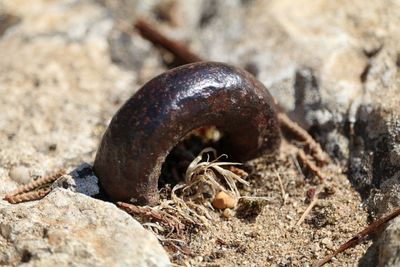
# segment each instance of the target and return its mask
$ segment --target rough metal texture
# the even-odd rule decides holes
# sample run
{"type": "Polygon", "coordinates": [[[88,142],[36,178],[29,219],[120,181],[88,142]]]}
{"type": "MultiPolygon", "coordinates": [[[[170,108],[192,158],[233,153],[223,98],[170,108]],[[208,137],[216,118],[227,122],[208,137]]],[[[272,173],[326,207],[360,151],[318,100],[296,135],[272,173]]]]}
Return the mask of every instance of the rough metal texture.
{"type": "Polygon", "coordinates": [[[280,147],[280,133],[273,99],[265,87],[248,73],[239,69],[220,63],[204,62],[191,64],[169,71],[155,78],[142,87],[137,93],[126,102],[113,118],[104,136],[96,157],[94,165],[94,170],[106,192],[115,200],[133,201],[138,204],[156,204],[158,200],[157,182],[159,177],[162,164],[170,150],[186,135],[191,131],[202,126],[213,125],[218,127],[224,134],[224,152],[238,160],[247,160],[258,156],[263,153],[273,152],[280,147]]]}

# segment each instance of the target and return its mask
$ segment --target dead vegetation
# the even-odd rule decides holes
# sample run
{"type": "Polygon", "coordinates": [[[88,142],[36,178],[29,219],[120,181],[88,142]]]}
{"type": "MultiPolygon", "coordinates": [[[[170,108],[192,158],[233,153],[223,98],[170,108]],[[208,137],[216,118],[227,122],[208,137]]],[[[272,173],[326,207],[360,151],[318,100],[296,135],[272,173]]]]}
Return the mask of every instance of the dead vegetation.
{"type": "Polygon", "coordinates": [[[161,194],[161,199],[160,204],[154,207],[145,206],[141,207],[119,201],[118,206],[134,216],[138,216],[144,226],[151,230],[159,239],[163,243],[169,246],[174,242],[173,247],[178,248],[182,251],[178,244],[185,244],[183,229],[191,226],[204,227],[208,227],[213,219],[210,213],[216,206],[213,201],[219,193],[223,192],[232,198],[235,206],[241,195],[237,187],[237,183],[245,185],[250,185],[238,174],[245,175],[245,171],[235,168],[231,170],[223,168],[223,166],[241,165],[240,163],[228,162],[220,162],[219,160],[227,155],[222,155],[217,157],[215,149],[211,148],[206,148],[190,163],[185,174],[185,180],[171,188],[164,188],[161,194]],[[215,159],[211,161],[209,159],[212,155],[215,159]],[[170,238],[172,234],[176,238],[170,238]],[[206,157],[205,161],[202,160],[206,157]]]}
{"type": "Polygon", "coordinates": [[[15,191],[11,192],[4,197],[4,201],[5,200],[12,204],[16,204],[22,202],[37,200],[42,198],[48,194],[51,190],[50,185],[59,178],[66,173],[63,169],[54,173],[54,174],[42,177],[16,189],[15,191]]]}

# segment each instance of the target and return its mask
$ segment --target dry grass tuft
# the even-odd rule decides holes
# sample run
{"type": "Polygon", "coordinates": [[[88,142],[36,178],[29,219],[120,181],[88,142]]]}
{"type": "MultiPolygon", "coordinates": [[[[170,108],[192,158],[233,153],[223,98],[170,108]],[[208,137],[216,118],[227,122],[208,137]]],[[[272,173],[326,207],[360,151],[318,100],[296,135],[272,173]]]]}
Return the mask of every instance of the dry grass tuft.
{"type": "Polygon", "coordinates": [[[154,207],[140,207],[121,202],[117,205],[122,209],[133,215],[138,216],[143,225],[157,236],[162,243],[178,248],[183,242],[182,228],[192,225],[202,227],[208,227],[212,218],[208,209],[214,210],[210,202],[218,192],[223,191],[228,193],[238,199],[241,197],[240,193],[237,187],[237,183],[248,185],[250,184],[237,174],[222,167],[224,166],[242,165],[240,163],[230,162],[218,162],[222,157],[226,157],[226,155],[217,156],[216,150],[212,148],[206,148],[200,152],[198,156],[191,162],[187,169],[184,182],[178,184],[169,190],[164,188],[167,192],[162,193],[160,204],[154,207]],[[215,159],[211,161],[208,153],[211,153],[215,159]],[[179,238],[171,238],[173,235],[179,238]],[[205,161],[202,159],[207,155],[205,161]]]}

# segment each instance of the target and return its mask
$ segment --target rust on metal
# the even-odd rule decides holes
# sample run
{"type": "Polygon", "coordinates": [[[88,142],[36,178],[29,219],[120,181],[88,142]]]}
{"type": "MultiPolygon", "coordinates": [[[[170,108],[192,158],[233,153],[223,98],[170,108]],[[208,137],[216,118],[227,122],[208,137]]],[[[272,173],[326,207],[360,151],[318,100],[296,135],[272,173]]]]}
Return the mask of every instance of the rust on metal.
{"type": "Polygon", "coordinates": [[[250,74],[240,69],[222,63],[210,62],[201,62],[182,66],[166,72],[148,82],[120,108],[113,118],[103,137],[94,162],[94,170],[107,194],[114,200],[121,201],[129,201],[138,205],[154,205],[158,203],[159,198],[157,186],[162,164],[170,151],[176,145],[191,131],[203,126],[216,126],[223,134],[223,152],[236,160],[245,161],[267,153],[275,152],[280,146],[281,137],[275,104],[267,89],[250,74]]]}

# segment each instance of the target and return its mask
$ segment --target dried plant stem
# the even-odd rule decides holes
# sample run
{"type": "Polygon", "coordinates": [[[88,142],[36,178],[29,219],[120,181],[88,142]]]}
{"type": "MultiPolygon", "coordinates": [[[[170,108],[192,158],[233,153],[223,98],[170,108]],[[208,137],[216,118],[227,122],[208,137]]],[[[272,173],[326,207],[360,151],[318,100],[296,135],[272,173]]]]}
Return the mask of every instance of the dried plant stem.
{"type": "Polygon", "coordinates": [[[292,154],[291,157],[296,168],[300,175],[301,175],[304,180],[305,178],[305,176],[299,164],[297,157],[293,156],[292,154]]]}
{"type": "Polygon", "coordinates": [[[5,199],[11,203],[9,199],[10,199],[18,195],[26,193],[53,182],[66,173],[66,171],[62,169],[51,175],[42,177],[23,186],[8,194],[4,197],[4,201],[5,199]]]}
{"type": "Polygon", "coordinates": [[[163,48],[173,54],[180,64],[186,64],[201,61],[203,60],[200,57],[191,51],[184,45],[171,39],[167,37],[158,30],[155,26],[151,24],[147,21],[143,19],[138,19],[134,26],[138,30],[142,37],[148,40],[154,44],[163,48]]]}
{"type": "Polygon", "coordinates": [[[45,188],[47,189],[42,189],[35,191],[22,193],[20,194],[10,196],[7,198],[5,198],[9,203],[14,204],[20,203],[23,202],[37,200],[42,198],[48,194],[51,190],[51,188],[45,188]]]}
{"type": "MultiPolygon", "coordinates": [[[[170,229],[170,233],[175,229],[179,236],[186,223],[194,225],[207,226],[212,218],[205,207],[203,205],[205,201],[203,195],[205,188],[210,189],[215,193],[217,191],[228,191],[235,195],[235,197],[241,197],[236,186],[237,182],[248,185],[248,182],[244,180],[238,175],[220,166],[228,166],[238,164],[233,162],[216,162],[221,157],[218,157],[213,161],[202,162],[203,154],[208,153],[217,153],[213,148],[206,148],[190,163],[187,169],[185,177],[185,182],[174,186],[171,191],[171,200],[167,200],[161,201],[160,205],[153,207],[142,207],[131,204],[120,202],[117,203],[118,207],[133,215],[141,216],[144,220],[146,225],[155,231],[160,230],[165,234],[165,228],[170,229]],[[159,222],[165,227],[161,230],[159,225],[151,222],[151,220],[159,222]],[[224,181],[229,188],[227,189],[219,183],[224,181]]],[[[242,170],[241,174],[245,173],[242,170]]]]}
{"type": "Polygon", "coordinates": [[[308,149],[309,149],[312,156],[319,164],[325,164],[329,163],[329,159],[325,152],[322,149],[318,142],[316,142],[310,134],[296,123],[297,122],[292,121],[287,115],[283,113],[278,113],[278,117],[281,127],[285,129],[289,132],[296,136],[296,138],[305,143],[308,149]]]}
{"type": "Polygon", "coordinates": [[[302,224],[302,223],[308,215],[312,210],[313,208],[317,203],[319,199],[318,197],[319,193],[318,191],[313,197],[312,200],[306,209],[303,213],[299,220],[296,222],[295,226],[298,226],[302,224]]]}
{"type": "Polygon", "coordinates": [[[330,261],[333,257],[346,250],[355,246],[364,240],[367,236],[380,230],[386,223],[400,215],[400,208],[397,208],[392,212],[382,218],[379,219],[369,225],[350,239],[331,254],[326,257],[320,261],[314,262],[311,267],[319,267],[330,261]]]}
{"type": "Polygon", "coordinates": [[[230,166],[229,168],[229,172],[230,171],[235,174],[243,178],[243,177],[247,177],[249,174],[247,172],[240,168],[234,166],[230,166]]]}
{"type": "Polygon", "coordinates": [[[166,212],[147,206],[142,207],[127,203],[123,202],[117,202],[117,206],[130,214],[142,216],[156,220],[173,229],[176,229],[178,233],[184,228],[184,225],[177,219],[171,215],[166,212]]]}
{"type": "Polygon", "coordinates": [[[286,203],[286,195],[285,190],[283,186],[282,180],[279,173],[276,170],[275,172],[277,176],[281,191],[283,201],[283,205],[287,204],[286,203]]]}
{"type": "Polygon", "coordinates": [[[299,150],[297,156],[298,161],[304,166],[312,173],[319,178],[321,182],[326,178],[325,174],[323,174],[319,167],[318,167],[311,161],[310,160],[304,152],[303,150],[299,150]]]}

